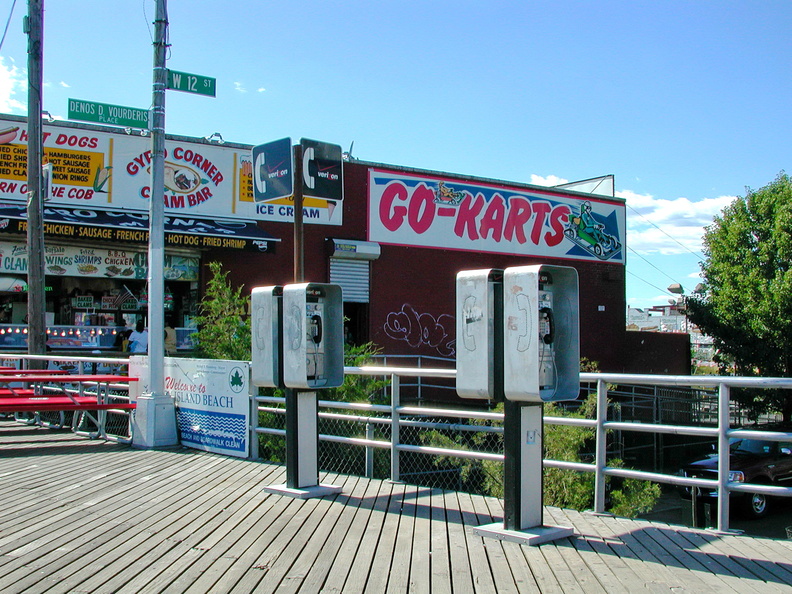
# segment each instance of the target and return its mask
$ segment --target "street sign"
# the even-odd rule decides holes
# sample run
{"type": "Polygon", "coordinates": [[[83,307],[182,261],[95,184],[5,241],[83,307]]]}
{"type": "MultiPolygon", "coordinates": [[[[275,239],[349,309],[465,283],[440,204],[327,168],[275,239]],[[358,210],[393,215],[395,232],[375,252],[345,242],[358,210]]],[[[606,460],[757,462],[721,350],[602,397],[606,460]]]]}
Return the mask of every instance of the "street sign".
{"type": "Polygon", "coordinates": [[[68,119],[134,128],[149,129],[149,110],[73,99],[68,99],[68,119]]]}
{"type": "Polygon", "coordinates": [[[293,156],[291,138],[286,138],[252,147],[254,201],[259,202],[292,196],[293,192],[293,156]]]}
{"type": "Polygon", "coordinates": [[[193,74],[171,70],[169,68],[168,72],[166,88],[168,89],[214,97],[215,97],[216,79],[209,77],[193,74]]]}
{"type": "Polygon", "coordinates": [[[342,152],[340,146],[302,138],[301,143],[302,150],[303,196],[337,201],[341,201],[343,197],[342,162],[342,152]]]}

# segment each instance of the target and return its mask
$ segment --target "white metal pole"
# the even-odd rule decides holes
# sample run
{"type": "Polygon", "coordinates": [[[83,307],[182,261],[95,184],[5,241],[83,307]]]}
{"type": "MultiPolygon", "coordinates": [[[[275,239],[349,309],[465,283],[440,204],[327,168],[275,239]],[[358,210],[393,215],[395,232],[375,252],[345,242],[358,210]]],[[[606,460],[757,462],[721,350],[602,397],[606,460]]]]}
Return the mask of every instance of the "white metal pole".
{"type": "Polygon", "coordinates": [[[152,152],[149,249],[148,260],[148,290],[149,308],[148,312],[149,346],[150,390],[153,396],[164,395],[164,197],[165,127],[165,97],[167,77],[166,60],[168,26],[166,0],[157,0],[155,27],[153,85],[153,102],[151,120],[152,152]]]}

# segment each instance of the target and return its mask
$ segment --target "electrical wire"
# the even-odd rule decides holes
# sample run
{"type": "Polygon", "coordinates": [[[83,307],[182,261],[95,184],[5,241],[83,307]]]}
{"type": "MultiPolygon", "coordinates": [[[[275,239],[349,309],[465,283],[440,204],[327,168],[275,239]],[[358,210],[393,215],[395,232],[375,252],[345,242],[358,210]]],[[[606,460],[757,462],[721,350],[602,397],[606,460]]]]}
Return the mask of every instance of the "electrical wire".
{"type": "Polygon", "coordinates": [[[703,263],[704,257],[703,253],[699,251],[698,253],[694,252],[671,235],[669,234],[653,222],[644,216],[642,214],[625,202],[626,206],[645,221],[665,235],[681,247],[692,255],[696,257],[699,261],[703,263]]]}
{"type": "Polygon", "coordinates": [[[9,16],[7,20],[3,34],[0,40],[0,49],[1,51],[5,40],[13,14],[16,2],[16,0],[13,0],[9,16]]]}
{"type": "Polygon", "coordinates": [[[634,277],[657,290],[672,296],[674,295],[666,289],[660,288],[646,280],[626,269],[627,274],[634,277]]]}
{"type": "Polygon", "coordinates": [[[648,260],[636,252],[632,249],[628,247],[628,251],[634,255],[641,259],[653,268],[668,278],[673,282],[678,284],[683,285],[683,283],[679,283],[679,281],[666,273],[648,260]]]}

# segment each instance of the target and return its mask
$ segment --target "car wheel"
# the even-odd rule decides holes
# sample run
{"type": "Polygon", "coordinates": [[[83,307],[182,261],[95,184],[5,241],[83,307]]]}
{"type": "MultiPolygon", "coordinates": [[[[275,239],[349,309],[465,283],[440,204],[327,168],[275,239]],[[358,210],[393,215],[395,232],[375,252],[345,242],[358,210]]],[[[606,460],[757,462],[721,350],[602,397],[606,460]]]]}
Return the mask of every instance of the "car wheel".
{"type": "Polygon", "coordinates": [[[769,509],[769,497],[763,494],[754,493],[749,495],[745,500],[745,504],[743,510],[747,518],[752,519],[757,519],[767,516],[769,509]]]}

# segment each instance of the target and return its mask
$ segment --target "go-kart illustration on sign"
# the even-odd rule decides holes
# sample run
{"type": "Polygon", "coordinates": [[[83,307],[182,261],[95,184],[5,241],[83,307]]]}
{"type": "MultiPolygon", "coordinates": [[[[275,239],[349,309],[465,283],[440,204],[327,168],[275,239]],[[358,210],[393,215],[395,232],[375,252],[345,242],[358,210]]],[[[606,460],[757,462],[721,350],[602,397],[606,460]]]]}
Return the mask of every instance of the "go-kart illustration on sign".
{"type": "MultiPolygon", "coordinates": [[[[301,181],[303,200],[303,218],[306,223],[331,224],[341,224],[342,209],[338,208],[343,199],[342,155],[340,146],[308,139],[301,139],[300,146],[302,176],[301,181]]],[[[256,146],[252,148],[253,189],[258,219],[291,222],[294,218],[294,184],[295,168],[291,138],[286,138],[256,146]]]]}

